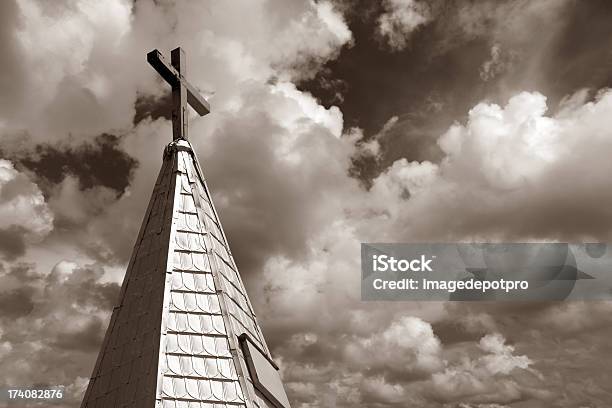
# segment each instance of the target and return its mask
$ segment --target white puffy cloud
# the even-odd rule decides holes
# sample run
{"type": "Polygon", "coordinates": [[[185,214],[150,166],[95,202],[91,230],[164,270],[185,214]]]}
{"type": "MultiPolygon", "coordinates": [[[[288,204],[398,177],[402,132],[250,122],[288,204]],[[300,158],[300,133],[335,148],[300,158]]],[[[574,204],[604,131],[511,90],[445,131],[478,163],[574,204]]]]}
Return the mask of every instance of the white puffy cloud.
{"type": "Polygon", "coordinates": [[[394,50],[400,50],[406,47],[412,32],[422,25],[426,24],[431,18],[428,5],[424,2],[417,0],[386,0],[383,2],[385,11],[380,16],[378,20],[378,25],[379,34],[386,39],[388,45],[394,50]]]}
{"type": "Polygon", "coordinates": [[[318,101],[310,94],[298,90],[294,84],[290,82],[281,82],[274,85],[270,88],[272,95],[278,95],[284,97],[284,104],[276,103],[269,103],[264,106],[267,113],[271,115],[290,132],[298,132],[306,126],[313,124],[321,126],[330,131],[332,135],[339,138],[341,136],[343,128],[343,119],[342,114],[338,107],[333,106],[328,109],[320,105],[318,101]]]}
{"type": "Polygon", "coordinates": [[[479,403],[507,403],[533,396],[535,385],[540,378],[539,373],[528,367],[533,363],[527,356],[521,355],[517,356],[513,354],[515,348],[505,344],[505,338],[499,334],[490,334],[481,338],[478,346],[482,354],[472,359],[465,357],[461,358],[459,362],[449,365],[445,370],[433,374],[430,382],[431,391],[440,399],[444,401],[459,401],[479,403]]]}
{"type": "Polygon", "coordinates": [[[394,207],[403,227],[408,229],[414,237],[512,238],[580,239],[584,237],[606,239],[611,233],[604,220],[609,219],[604,203],[612,201],[606,175],[612,170],[606,154],[612,147],[612,139],[609,132],[612,92],[603,90],[593,101],[570,99],[556,115],[547,115],[546,98],[541,94],[524,92],[512,97],[504,107],[484,101],[471,109],[466,124],[454,124],[438,141],[445,156],[440,164],[398,161],[374,181],[373,191],[387,203],[407,191],[410,199],[394,207]]]}
{"type": "Polygon", "coordinates": [[[0,229],[6,229],[12,227],[17,227],[25,230],[29,238],[37,240],[47,235],[53,228],[53,215],[44,199],[43,195],[38,186],[34,183],[24,174],[16,170],[11,162],[0,158],[0,229]]]}
{"type": "Polygon", "coordinates": [[[272,44],[273,53],[273,65],[288,70],[293,77],[309,77],[314,75],[318,66],[323,62],[336,56],[341,48],[346,45],[351,45],[353,37],[342,15],[336,10],[330,1],[322,1],[318,2],[310,2],[310,9],[302,14],[299,20],[293,20],[286,29],[272,44]]]}
{"type": "Polygon", "coordinates": [[[346,356],[351,362],[353,366],[360,367],[364,370],[371,370],[375,372],[384,373],[388,376],[393,374],[401,376],[422,375],[437,371],[443,366],[441,355],[441,344],[434,334],[430,324],[416,317],[406,316],[393,322],[382,332],[374,333],[367,337],[349,343],[346,347],[346,356]]]}
{"type": "Polygon", "coordinates": [[[527,369],[532,362],[527,356],[513,356],[514,347],[505,344],[505,338],[499,333],[489,335],[485,336],[479,341],[479,347],[488,354],[480,358],[480,360],[487,371],[493,374],[509,374],[515,368],[527,369]]]}
{"type": "Polygon", "coordinates": [[[503,189],[512,189],[520,187],[530,181],[538,178],[547,167],[560,157],[566,147],[567,140],[560,140],[562,123],[546,116],[546,98],[541,94],[524,92],[511,98],[504,108],[494,104],[480,103],[470,111],[467,126],[455,125],[439,139],[439,145],[447,156],[443,165],[450,167],[461,174],[454,173],[456,178],[467,177],[472,180],[480,175],[485,183],[503,189]]]}

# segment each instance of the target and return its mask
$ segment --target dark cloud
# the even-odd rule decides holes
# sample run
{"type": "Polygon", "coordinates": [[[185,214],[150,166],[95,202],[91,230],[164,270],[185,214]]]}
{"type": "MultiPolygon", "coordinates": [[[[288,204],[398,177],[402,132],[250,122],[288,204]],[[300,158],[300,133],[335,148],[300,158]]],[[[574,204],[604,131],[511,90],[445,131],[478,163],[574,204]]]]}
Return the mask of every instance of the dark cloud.
{"type": "Polygon", "coordinates": [[[150,118],[153,120],[160,118],[170,120],[172,115],[172,96],[171,92],[166,92],[162,97],[158,97],[151,95],[140,95],[137,99],[135,105],[135,114],[133,120],[134,125],[136,125],[145,118],[150,118]]]}
{"type": "Polygon", "coordinates": [[[83,144],[73,147],[58,147],[48,144],[38,145],[30,152],[26,152],[12,157],[5,155],[4,156],[13,160],[20,166],[32,172],[42,181],[41,186],[46,188],[47,195],[52,186],[63,181],[66,176],[71,175],[76,176],[79,181],[79,187],[83,190],[99,186],[107,187],[116,191],[117,195],[122,194],[129,184],[133,172],[138,164],[136,160],[125,153],[119,146],[120,137],[109,134],[102,134],[93,139],[90,143],[83,144]]]}

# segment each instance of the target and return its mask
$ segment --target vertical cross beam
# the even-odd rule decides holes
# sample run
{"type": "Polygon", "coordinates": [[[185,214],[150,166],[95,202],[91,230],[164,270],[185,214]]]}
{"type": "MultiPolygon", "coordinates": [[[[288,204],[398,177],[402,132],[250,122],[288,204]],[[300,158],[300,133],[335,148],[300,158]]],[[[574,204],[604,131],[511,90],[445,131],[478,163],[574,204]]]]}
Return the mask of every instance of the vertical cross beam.
{"type": "Polygon", "coordinates": [[[185,53],[182,48],[178,47],[171,51],[171,63],[178,73],[180,78],[172,84],[172,89],[173,109],[172,113],[173,133],[173,138],[174,140],[182,138],[187,140],[188,134],[188,118],[187,91],[184,79],[186,75],[186,58],[185,53]]]}

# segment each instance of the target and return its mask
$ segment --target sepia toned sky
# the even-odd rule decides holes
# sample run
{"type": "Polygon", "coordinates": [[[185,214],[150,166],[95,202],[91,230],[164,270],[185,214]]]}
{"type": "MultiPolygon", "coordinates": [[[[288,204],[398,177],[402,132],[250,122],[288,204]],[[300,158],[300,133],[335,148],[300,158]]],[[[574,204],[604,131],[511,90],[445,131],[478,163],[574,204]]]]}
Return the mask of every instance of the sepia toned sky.
{"type": "Polygon", "coordinates": [[[190,121],[190,137],[203,167],[229,241],[294,408],[397,407],[467,408],[608,407],[612,402],[612,372],[607,361],[612,353],[612,302],[504,303],[360,302],[360,242],[547,241],[610,241],[612,234],[612,68],[612,3],[599,0],[422,1],[418,0],[259,1],[6,1],[0,2],[0,369],[3,385],[66,384],[66,407],[78,407],[92,369],[161,161],[163,148],[171,139],[168,87],[146,62],[146,53],[156,47],[166,55],[179,44],[187,53],[187,78],[210,99],[212,113],[190,121]]]}

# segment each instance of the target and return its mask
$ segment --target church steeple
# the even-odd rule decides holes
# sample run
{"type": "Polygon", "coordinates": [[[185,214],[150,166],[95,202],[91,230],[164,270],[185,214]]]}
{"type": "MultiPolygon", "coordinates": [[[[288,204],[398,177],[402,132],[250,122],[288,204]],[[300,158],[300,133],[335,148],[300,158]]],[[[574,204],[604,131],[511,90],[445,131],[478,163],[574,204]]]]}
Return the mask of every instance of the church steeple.
{"type": "Polygon", "coordinates": [[[167,146],[163,155],[163,163],[130,260],[121,290],[119,304],[115,308],[81,408],[115,407],[212,408],[233,407],[264,408],[290,408],[276,365],[273,362],[230,250],[202,172],[190,143],[181,136],[167,146]]]}

